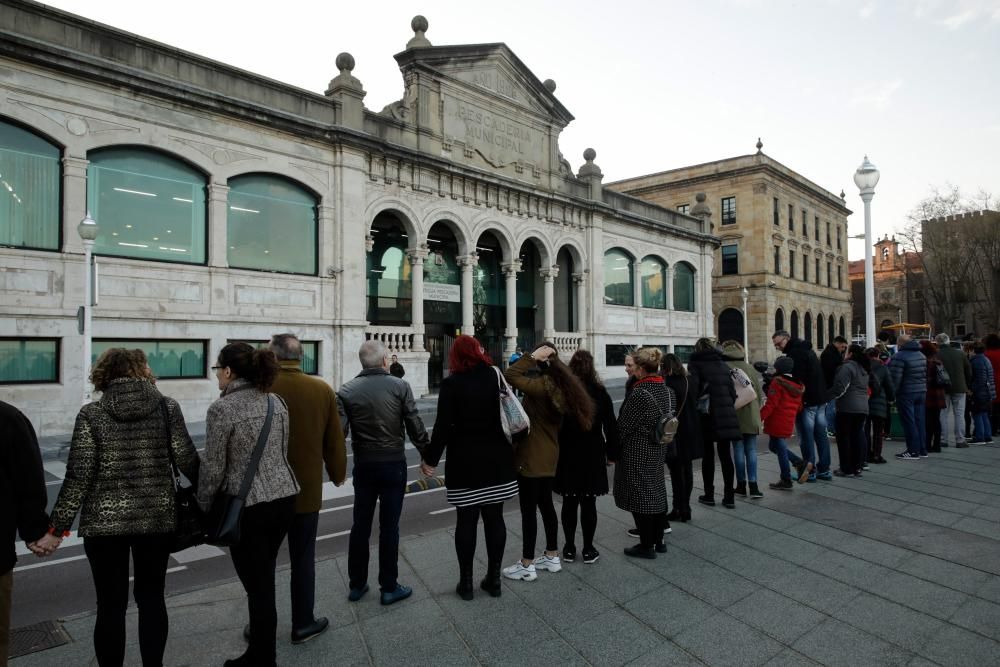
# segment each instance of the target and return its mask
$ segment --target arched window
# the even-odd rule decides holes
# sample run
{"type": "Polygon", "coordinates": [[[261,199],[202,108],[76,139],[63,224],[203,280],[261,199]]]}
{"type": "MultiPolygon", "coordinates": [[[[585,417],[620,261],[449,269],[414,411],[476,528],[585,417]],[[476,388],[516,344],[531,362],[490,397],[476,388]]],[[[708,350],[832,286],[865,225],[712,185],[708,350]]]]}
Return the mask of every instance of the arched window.
{"type": "Polygon", "coordinates": [[[846,336],[845,329],[845,320],[843,316],[842,315],[839,319],[839,335],[842,336],[846,336]]]}
{"type": "Polygon", "coordinates": [[[734,340],[744,345],[743,326],[743,314],[738,308],[726,308],[719,314],[718,331],[718,340],[722,342],[734,340]]]}
{"type": "Polygon", "coordinates": [[[790,317],[790,334],[792,338],[797,338],[799,334],[799,317],[797,311],[793,310],[790,317]]]}
{"type": "Polygon", "coordinates": [[[642,306],[646,308],[666,309],[667,305],[666,294],[666,267],[664,263],[655,257],[649,256],[642,260],[640,267],[640,275],[642,294],[642,306]]]}
{"type": "Polygon", "coordinates": [[[375,217],[370,232],[372,239],[372,249],[367,255],[367,282],[368,310],[367,318],[369,322],[384,325],[409,326],[412,321],[411,289],[412,268],[406,254],[409,244],[408,235],[402,221],[393,212],[381,212],[375,217]]]}
{"type": "Polygon", "coordinates": [[[785,329],[785,321],[783,309],[779,308],[775,311],[774,324],[774,332],[785,329]]]}
{"type": "Polygon", "coordinates": [[[633,259],[621,249],[615,248],[607,251],[604,256],[605,303],[611,305],[634,306],[633,265],[633,259]]]}
{"type": "Polygon", "coordinates": [[[804,336],[803,336],[806,341],[812,342],[813,337],[812,326],[812,315],[808,312],[804,315],[803,322],[803,330],[804,336]]]}
{"type": "Polygon", "coordinates": [[[227,217],[228,239],[228,262],[230,267],[312,275],[317,274],[317,226],[316,199],[310,192],[289,180],[269,174],[250,174],[231,179],[227,217]]]}
{"type": "Polygon", "coordinates": [[[835,317],[831,314],[828,318],[828,329],[827,327],[828,335],[828,339],[832,342],[836,335],[835,328],[835,317]]]}
{"type": "Polygon", "coordinates": [[[824,318],[823,314],[818,314],[816,322],[817,344],[817,348],[821,349],[825,347],[824,336],[824,318]]]}
{"type": "Polygon", "coordinates": [[[0,121],[0,245],[35,249],[58,250],[60,234],[60,149],[45,140],[17,126],[0,121]]]}
{"type": "Polygon", "coordinates": [[[202,174],[181,161],[155,151],[138,147],[121,147],[93,151],[88,156],[88,207],[101,229],[95,245],[95,253],[155,260],[201,264],[206,262],[206,180],[202,174]]]}
{"type": "Polygon", "coordinates": [[[693,267],[686,262],[678,262],[674,268],[673,291],[673,308],[678,311],[695,312],[695,272],[693,267]]]}

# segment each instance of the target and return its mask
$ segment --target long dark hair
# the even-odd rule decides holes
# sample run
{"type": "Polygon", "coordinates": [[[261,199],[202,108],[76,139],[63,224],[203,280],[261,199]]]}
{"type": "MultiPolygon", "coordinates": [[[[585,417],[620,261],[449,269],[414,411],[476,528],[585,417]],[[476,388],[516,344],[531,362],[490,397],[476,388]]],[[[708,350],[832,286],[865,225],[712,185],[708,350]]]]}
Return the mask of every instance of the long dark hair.
{"type": "Polygon", "coordinates": [[[871,369],[871,360],[865,353],[865,349],[863,346],[856,344],[851,344],[848,349],[848,358],[854,361],[862,367],[866,373],[870,373],[871,369]]]}
{"type": "Polygon", "coordinates": [[[578,349],[573,355],[568,365],[570,371],[586,385],[603,385],[597,373],[595,368],[593,355],[588,350],[578,349]]]}
{"type": "Polygon", "coordinates": [[[558,358],[557,348],[550,342],[546,342],[537,347],[548,347],[555,351],[548,359],[546,373],[557,391],[561,393],[563,411],[575,419],[581,429],[587,431],[591,428],[593,421],[593,402],[580,379],[558,358]]]}
{"type": "Polygon", "coordinates": [[[218,365],[229,369],[238,377],[249,381],[262,392],[267,392],[273,383],[280,369],[274,354],[268,349],[257,349],[246,343],[238,342],[226,345],[220,352],[218,358],[218,365]]]}
{"type": "Polygon", "coordinates": [[[660,370],[662,375],[667,376],[669,375],[683,377],[687,375],[687,372],[678,356],[672,353],[667,353],[661,359],[660,370]]]}

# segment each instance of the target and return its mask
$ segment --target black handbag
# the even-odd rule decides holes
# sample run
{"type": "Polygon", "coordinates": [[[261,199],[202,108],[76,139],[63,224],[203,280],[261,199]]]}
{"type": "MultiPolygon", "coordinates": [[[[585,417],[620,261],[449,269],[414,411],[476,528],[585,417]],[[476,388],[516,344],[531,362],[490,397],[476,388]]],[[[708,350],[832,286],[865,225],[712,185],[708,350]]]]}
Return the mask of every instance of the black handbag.
{"type": "Polygon", "coordinates": [[[270,433],[273,414],[273,396],[267,395],[268,404],[266,417],[255,448],[245,471],[239,491],[236,495],[220,492],[214,499],[208,516],[206,542],[219,546],[232,546],[239,543],[241,534],[241,520],[247,496],[249,492],[270,433]]]}
{"type": "Polygon", "coordinates": [[[172,450],[172,432],[170,426],[168,409],[165,400],[161,398],[160,407],[164,421],[167,438],[167,450],[171,468],[174,488],[175,510],[176,523],[170,546],[170,552],[175,553],[204,543],[204,515],[197,503],[196,490],[193,486],[183,486],[181,480],[181,474],[172,450]]]}

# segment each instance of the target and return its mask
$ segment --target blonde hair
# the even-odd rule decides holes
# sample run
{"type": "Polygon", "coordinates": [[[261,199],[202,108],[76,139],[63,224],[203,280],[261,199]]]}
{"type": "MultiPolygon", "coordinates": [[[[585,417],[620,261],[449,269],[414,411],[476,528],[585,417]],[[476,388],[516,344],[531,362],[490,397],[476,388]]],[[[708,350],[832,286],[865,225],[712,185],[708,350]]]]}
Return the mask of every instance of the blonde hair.
{"type": "Polygon", "coordinates": [[[653,347],[642,347],[631,354],[637,366],[649,373],[655,373],[659,371],[660,366],[663,354],[659,348],[653,347]]]}

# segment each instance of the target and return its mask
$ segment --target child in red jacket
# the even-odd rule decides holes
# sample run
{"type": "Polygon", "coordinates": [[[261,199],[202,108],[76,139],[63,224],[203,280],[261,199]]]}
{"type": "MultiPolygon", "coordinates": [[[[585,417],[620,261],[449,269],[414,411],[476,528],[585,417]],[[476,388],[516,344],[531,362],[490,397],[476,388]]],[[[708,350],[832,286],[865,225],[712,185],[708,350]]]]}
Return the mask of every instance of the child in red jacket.
{"type": "Polygon", "coordinates": [[[797,470],[799,483],[805,482],[813,468],[813,464],[803,460],[788,449],[788,440],[794,432],[795,419],[802,406],[804,385],[792,378],[793,362],[790,357],[783,356],[774,361],[775,375],[769,386],[767,400],[761,411],[764,433],[770,436],[769,448],[778,458],[781,479],[777,482],[769,484],[772,489],[789,491],[794,488],[791,479],[790,462],[797,470]]]}

